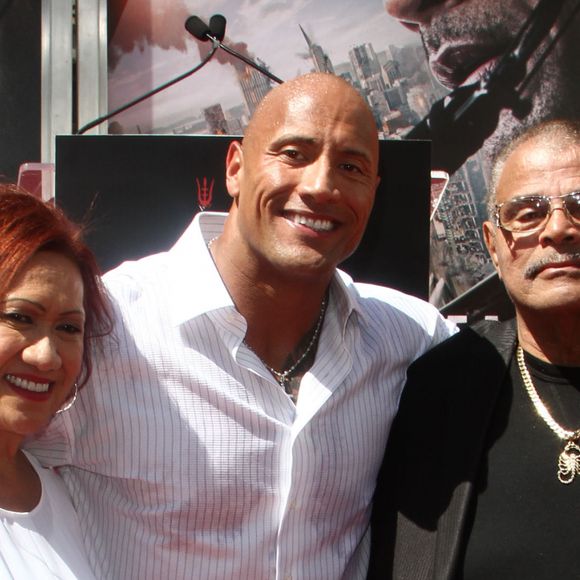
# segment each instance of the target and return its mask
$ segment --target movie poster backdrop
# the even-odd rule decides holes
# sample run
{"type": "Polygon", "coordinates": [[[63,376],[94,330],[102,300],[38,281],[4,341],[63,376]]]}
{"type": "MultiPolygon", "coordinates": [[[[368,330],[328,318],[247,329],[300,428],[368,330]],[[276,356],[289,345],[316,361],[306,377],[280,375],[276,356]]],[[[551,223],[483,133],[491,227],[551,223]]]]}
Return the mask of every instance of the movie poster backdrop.
{"type": "MultiPolygon", "coordinates": [[[[454,127],[456,146],[465,159],[451,169],[448,184],[443,172],[434,173],[429,285],[431,302],[441,307],[491,275],[493,268],[482,240],[481,225],[485,218],[491,148],[537,118],[577,113],[577,84],[580,79],[576,9],[577,0],[543,0],[544,14],[532,15],[538,0],[462,0],[450,9],[438,1],[376,0],[215,0],[210,3],[194,0],[109,0],[109,111],[116,108],[194,67],[209,51],[212,43],[198,40],[185,30],[185,21],[194,14],[209,24],[214,13],[226,17],[225,44],[255,61],[283,80],[316,70],[325,70],[344,77],[363,94],[374,113],[381,139],[403,139],[439,106],[458,96],[465,102],[465,87],[492,73],[502,56],[512,48],[524,23],[534,28],[525,39],[528,52],[518,65],[524,72],[535,69],[530,78],[517,78],[515,69],[503,73],[510,83],[520,82],[521,95],[514,114],[507,112],[500,102],[495,120],[486,107],[473,109],[467,123],[454,127]],[[567,17],[568,23],[556,43],[540,58],[547,36],[554,37],[567,17]],[[485,147],[479,145],[490,134],[485,147]]],[[[110,134],[242,134],[254,107],[274,83],[221,48],[201,71],[108,121],[110,134]]],[[[452,144],[444,130],[437,142],[437,154],[452,144]]],[[[445,111],[433,124],[448,125],[454,117],[445,111]]]]}

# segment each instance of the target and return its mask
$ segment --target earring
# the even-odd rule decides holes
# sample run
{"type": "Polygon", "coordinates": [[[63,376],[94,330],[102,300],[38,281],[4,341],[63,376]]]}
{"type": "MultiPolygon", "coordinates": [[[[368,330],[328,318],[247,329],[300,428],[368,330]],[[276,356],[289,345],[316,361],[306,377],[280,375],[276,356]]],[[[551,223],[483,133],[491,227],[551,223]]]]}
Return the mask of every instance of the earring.
{"type": "Polygon", "coordinates": [[[73,395],[65,405],[58,410],[56,412],[57,415],[64,412],[68,411],[74,404],[76,401],[78,393],[78,384],[76,381],[74,384],[74,393],[73,395]]]}

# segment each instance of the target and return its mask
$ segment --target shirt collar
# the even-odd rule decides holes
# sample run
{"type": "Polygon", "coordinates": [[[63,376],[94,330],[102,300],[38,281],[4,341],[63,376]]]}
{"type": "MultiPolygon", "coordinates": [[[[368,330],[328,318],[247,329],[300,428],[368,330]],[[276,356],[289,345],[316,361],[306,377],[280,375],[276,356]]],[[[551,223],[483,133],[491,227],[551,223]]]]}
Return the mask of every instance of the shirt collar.
{"type": "Polygon", "coordinates": [[[367,315],[360,302],[360,297],[355,284],[351,277],[346,272],[337,269],[331,284],[331,296],[336,305],[337,314],[342,323],[342,330],[344,335],[348,321],[353,313],[354,313],[363,320],[367,315]]]}
{"type": "Polygon", "coordinates": [[[176,326],[210,311],[228,307],[233,308],[233,302],[219,274],[207,246],[211,240],[221,234],[227,214],[214,212],[199,212],[169,252],[168,289],[170,300],[169,308],[172,324],[176,326]]]}
{"type": "MultiPolygon", "coordinates": [[[[208,312],[224,308],[234,308],[233,302],[217,270],[208,248],[210,241],[222,233],[227,214],[215,212],[199,212],[169,252],[168,288],[171,302],[169,306],[172,325],[176,326],[208,312]]],[[[331,285],[331,298],[335,303],[336,312],[342,323],[343,333],[352,312],[356,312],[361,316],[366,316],[358,298],[358,293],[351,277],[341,270],[336,270],[331,285]]]]}

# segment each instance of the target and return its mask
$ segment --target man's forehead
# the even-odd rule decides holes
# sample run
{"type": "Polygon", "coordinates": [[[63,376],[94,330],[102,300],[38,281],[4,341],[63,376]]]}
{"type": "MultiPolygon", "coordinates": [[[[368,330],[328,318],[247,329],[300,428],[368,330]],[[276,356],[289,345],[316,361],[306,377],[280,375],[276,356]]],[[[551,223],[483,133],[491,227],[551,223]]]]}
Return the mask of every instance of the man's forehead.
{"type": "Polygon", "coordinates": [[[303,93],[294,93],[288,99],[278,99],[270,104],[269,108],[263,110],[259,120],[254,123],[254,127],[259,127],[262,135],[268,133],[275,139],[284,134],[294,134],[319,139],[324,135],[337,134],[344,134],[344,138],[351,139],[378,140],[378,134],[371,116],[366,114],[363,104],[349,98],[339,99],[330,98],[326,100],[319,95],[303,93]]]}
{"type": "Polygon", "coordinates": [[[505,198],[523,194],[542,193],[548,194],[552,192],[558,194],[567,189],[575,189],[580,188],[580,143],[559,143],[553,140],[534,139],[523,143],[513,151],[506,161],[498,185],[498,198],[505,198]]]}
{"type": "Polygon", "coordinates": [[[327,89],[321,88],[309,90],[297,90],[289,91],[286,97],[281,96],[277,101],[277,105],[271,113],[275,115],[280,115],[280,118],[286,118],[292,121],[311,117],[315,120],[322,117],[329,121],[338,121],[352,119],[361,124],[361,129],[365,123],[373,122],[370,113],[358,96],[341,88],[332,87],[327,89]]]}
{"type": "Polygon", "coordinates": [[[375,162],[378,155],[378,137],[376,132],[363,126],[359,123],[337,120],[327,121],[324,117],[314,116],[309,119],[307,115],[298,115],[284,119],[273,129],[267,148],[275,149],[288,145],[310,147],[314,149],[327,149],[342,154],[355,156],[366,159],[369,163],[375,162]]]}
{"type": "Polygon", "coordinates": [[[290,93],[289,97],[283,100],[281,104],[285,107],[286,111],[289,116],[298,116],[306,111],[311,109],[317,105],[317,101],[312,94],[310,94],[305,91],[295,91],[290,93]]]}

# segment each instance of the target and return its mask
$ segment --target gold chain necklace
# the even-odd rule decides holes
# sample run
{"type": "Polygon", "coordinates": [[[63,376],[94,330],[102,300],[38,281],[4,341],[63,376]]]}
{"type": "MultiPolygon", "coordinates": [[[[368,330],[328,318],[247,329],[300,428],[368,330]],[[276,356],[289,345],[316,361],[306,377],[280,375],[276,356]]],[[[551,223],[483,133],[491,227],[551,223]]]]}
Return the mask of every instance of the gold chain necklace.
{"type": "Polygon", "coordinates": [[[266,368],[273,374],[279,384],[288,392],[288,384],[291,378],[292,373],[298,368],[308,355],[310,353],[318,338],[326,310],[326,298],[324,298],[321,304],[320,312],[314,332],[308,345],[302,354],[295,363],[288,368],[282,371],[278,371],[268,365],[261,359],[266,368]]]}
{"type": "Polygon", "coordinates": [[[522,379],[526,390],[537,412],[540,416],[550,428],[561,440],[566,441],[564,448],[560,454],[558,460],[558,469],[557,476],[559,481],[564,484],[568,484],[572,482],[576,475],[580,475],[580,446],[576,443],[580,437],[580,428],[574,431],[566,430],[555,421],[540,398],[534,386],[530,375],[526,366],[522,347],[519,344],[516,351],[516,357],[522,379]]]}
{"type": "Polygon", "coordinates": [[[297,370],[312,350],[318,339],[326,311],[327,303],[325,296],[322,301],[319,315],[314,332],[307,346],[297,361],[288,368],[282,371],[278,371],[266,364],[262,358],[244,341],[244,344],[255,354],[274,377],[279,384],[292,399],[296,403],[296,396],[293,392],[290,381],[295,370],[297,370]]]}

